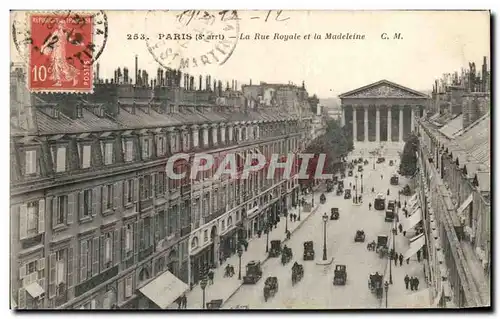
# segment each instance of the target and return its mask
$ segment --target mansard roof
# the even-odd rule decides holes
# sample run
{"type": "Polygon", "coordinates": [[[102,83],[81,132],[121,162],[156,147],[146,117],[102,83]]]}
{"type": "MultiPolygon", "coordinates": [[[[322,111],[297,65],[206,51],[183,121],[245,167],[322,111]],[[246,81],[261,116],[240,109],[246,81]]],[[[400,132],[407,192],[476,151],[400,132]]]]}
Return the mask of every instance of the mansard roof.
{"type": "Polygon", "coordinates": [[[425,99],[429,99],[429,96],[425,94],[409,88],[384,79],[374,83],[355,89],[339,95],[339,98],[343,99],[344,98],[398,98],[425,99]]]}

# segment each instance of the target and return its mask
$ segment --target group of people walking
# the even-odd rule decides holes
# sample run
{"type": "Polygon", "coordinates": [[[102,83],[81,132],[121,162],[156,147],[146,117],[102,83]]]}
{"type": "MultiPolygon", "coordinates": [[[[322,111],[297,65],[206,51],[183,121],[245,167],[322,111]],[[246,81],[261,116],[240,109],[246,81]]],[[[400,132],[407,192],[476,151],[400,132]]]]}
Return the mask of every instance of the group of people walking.
{"type": "Polygon", "coordinates": [[[419,280],[418,278],[413,276],[411,277],[410,277],[406,274],[404,278],[405,286],[406,289],[409,289],[410,286],[410,290],[414,291],[418,290],[419,280]]]}

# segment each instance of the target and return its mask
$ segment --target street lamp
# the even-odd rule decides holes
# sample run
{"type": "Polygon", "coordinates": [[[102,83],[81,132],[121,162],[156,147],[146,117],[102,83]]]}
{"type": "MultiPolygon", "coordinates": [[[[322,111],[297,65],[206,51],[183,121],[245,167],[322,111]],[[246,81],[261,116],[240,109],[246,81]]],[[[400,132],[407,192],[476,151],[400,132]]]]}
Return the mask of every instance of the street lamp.
{"type": "Polygon", "coordinates": [[[400,198],[401,194],[401,190],[398,190],[398,207],[401,208],[401,203],[400,198]]]}
{"type": "Polygon", "coordinates": [[[312,197],[311,201],[311,205],[313,209],[314,207],[314,188],[315,180],[313,179],[311,190],[312,197]]]}
{"type": "Polygon", "coordinates": [[[388,296],[389,284],[386,280],[384,284],[385,289],[386,297],[385,307],[388,308],[388,296]]]}
{"type": "Polygon", "coordinates": [[[238,252],[239,262],[239,272],[238,279],[241,280],[241,259],[243,252],[241,246],[238,249],[237,254],[238,252]]]}
{"type": "Polygon", "coordinates": [[[328,216],[325,211],[324,216],[322,216],[324,224],[324,237],[323,254],[323,260],[326,261],[327,259],[326,239],[326,225],[328,220],[328,216]]]}
{"type": "Polygon", "coordinates": [[[202,308],[205,309],[205,289],[207,285],[207,281],[205,273],[200,283],[200,286],[202,290],[202,308]]]}
{"type": "Polygon", "coordinates": [[[358,189],[357,185],[358,177],[359,176],[355,175],[355,196],[354,203],[357,203],[358,199],[358,192],[357,194],[358,189]]]}
{"type": "Polygon", "coordinates": [[[285,235],[288,231],[288,211],[285,207],[284,213],[285,221],[285,235]]]}
{"type": "Polygon", "coordinates": [[[361,172],[361,193],[363,193],[363,175],[361,172]]]}
{"type": "Polygon", "coordinates": [[[272,227],[272,226],[269,221],[266,225],[265,231],[266,233],[266,253],[268,253],[269,249],[269,234],[272,227]]]}

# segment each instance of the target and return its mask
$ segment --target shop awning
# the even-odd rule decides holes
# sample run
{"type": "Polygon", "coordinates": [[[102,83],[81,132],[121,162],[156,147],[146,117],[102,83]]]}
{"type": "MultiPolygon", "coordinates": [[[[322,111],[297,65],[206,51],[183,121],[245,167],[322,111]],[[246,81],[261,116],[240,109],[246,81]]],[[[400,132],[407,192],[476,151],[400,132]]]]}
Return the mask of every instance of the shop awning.
{"type": "Polygon", "coordinates": [[[411,212],[407,215],[410,216],[411,216],[415,214],[416,213],[418,213],[419,209],[421,212],[421,208],[420,205],[416,205],[414,206],[410,209],[407,211],[411,212]]]}
{"type": "Polygon", "coordinates": [[[417,200],[418,193],[416,193],[408,200],[411,202],[413,202],[417,200]]]}
{"type": "Polygon", "coordinates": [[[44,293],[44,289],[36,282],[33,282],[25,287],[26,291],[30,294],[31,297],[36,298],[37,298],[44,293]]]}
{"type": "Polygon", "coordinates": [[[403,226],[403,230],[406,231],[410,230],[412,228],[416,225],[422,220],[422,212],[420,208],[419,208],[406,219],[404,220],[402,224],[403,226]]]}
{"type": "Polygon", "coordinates": [[[410,245],[409,249],[405,252],[404,257],[405,260],[411,257],[415,254],[422,248],[425,243],[425,236],[421,236],[421,237],[410,243],[410,245]]]}
{"type": "Polygon", "coordinates": [[[408,240],[410,240],[410,243],[415,242],[413,241],[417,240],[423,236],[425,235],[422,233],[417,235],[416,235],[408,240]]]}
{"type": "Polygon", "coordinates": [[[460,206],[457,211],[458,216],[459,215],[462,214],[462,213],[468,205],[472,202],[473,196],[472,192],[467,198],[460,206]]]}
{"type": "Polygon", "coordinates": [[[175,300],[183,294],[189,289],[188,285],[183,282],[169,271],[167,271],[149,283],[145,286],[139,289],[140,292],[162,309],[166,309],[170,305],[175,302],[175,300]]]}

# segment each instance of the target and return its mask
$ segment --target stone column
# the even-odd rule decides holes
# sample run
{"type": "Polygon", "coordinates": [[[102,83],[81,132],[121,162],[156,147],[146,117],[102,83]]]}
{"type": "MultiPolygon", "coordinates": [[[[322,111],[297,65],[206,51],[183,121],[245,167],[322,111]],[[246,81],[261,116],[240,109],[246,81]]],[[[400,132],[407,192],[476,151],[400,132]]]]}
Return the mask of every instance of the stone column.
{"type": "Polygon", "coordinates": [[[400,106],[399,109],[399,141],[400,143],[403,142],[403,112],[404,106],[400,106]]]}
{"type": "Polygon", "coordinates": [[[352,115],[353,123],[353,141],[354,143],[357,142],[357,120],[356,113],[356,109],[353,105],[353,117],[352,115]]]}
{"type": "Polygon", "coordinates": [[[212,124],[212,131],[211,129],[212,134],[212,138],[213,144],[214,146],[218,144],[218,134],[219,126],[216,124],[212,124]]]}
{"type": "Polygon", "coordinates": [[[379,143],[380,141],[380,109],[378,105],[374,106],[376,107],[376,142],[379,143]]]}
{"type": "Polygon", "coordinates": [[[368,136],[368,106],[365,106],[364,109],[364,141],[367,142],[369,141],[368,136]]]}
{"type": "Polygon", "coordinates": [[[344,127],[345,125],[345,110],[343,105],[341,109],[342,110],[341,119],[341,126],[344,127]]]}
{"type": "Polygon", "coordinates": [[[415,122],[415,111],[414,106],[411,106],[411,132],[415,131],[414,130],[415,122]]]}
{"type": "Polygon", "coordinates": [[[193,148],[198,148],[199,146],[199,127],[197,125],[193,125],[191,130],[193,135],[192,136],[193,144],[193,148]]]}
{"type": "Polygon", "coordinates": [[[388,124],[387,131],[387,141],[390,142],[392,141],[392,106],[390,105],[388,106],[387,107],[387,126],[388,124]]]}

